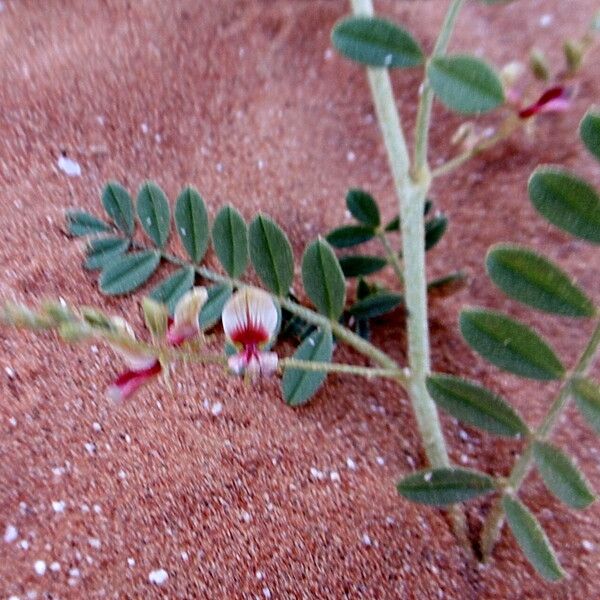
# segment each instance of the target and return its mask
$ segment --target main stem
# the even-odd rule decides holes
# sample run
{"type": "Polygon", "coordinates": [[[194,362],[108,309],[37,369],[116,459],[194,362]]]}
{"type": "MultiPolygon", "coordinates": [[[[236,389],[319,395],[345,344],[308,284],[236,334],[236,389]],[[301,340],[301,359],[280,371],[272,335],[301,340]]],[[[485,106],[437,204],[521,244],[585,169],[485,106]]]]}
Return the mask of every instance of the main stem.
{"type": "MultiPolygon", "coordinates": [[[[568,404],[571,393],[571,384],[573,379],[586,373],[593,361],[600,345],[600,321],[598,321],[587,345],[576,364],[571,374],[563,384],[544,419],[538,428],[521,456],[515,464],[505,486],[516,493],[529,472],[533,459],[533,443],[537,440],[543,440],[550,435],[560,416],[568,404]]],[[[488,559],[498,538],[504,522],[504,512],[502,506],[502,497],[498,497],[484,524],[481,535],[481,553],[484,560],[488,559]]]]}

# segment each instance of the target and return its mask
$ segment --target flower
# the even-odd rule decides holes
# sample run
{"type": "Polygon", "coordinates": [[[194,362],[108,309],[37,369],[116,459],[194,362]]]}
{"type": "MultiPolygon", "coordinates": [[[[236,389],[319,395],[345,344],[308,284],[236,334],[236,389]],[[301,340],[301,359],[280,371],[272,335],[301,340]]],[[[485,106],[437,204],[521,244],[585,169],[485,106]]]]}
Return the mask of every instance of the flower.
{"type": "Polygon", "coordinates": [[[256,288],[244,288],[234,294],[224,307],[222,314],[223,327],[228,340],[240,351],[229,358],[228,363],[230,369],[237,374],[247,373],[252,376],[263,375],[269,375],[275,372],[278,361],[276,353],[262,350],[273,338],[278,322],[278,312],[274,302],[269,294],[256,288]]]}
{"type": "Polygon", "coordinates": [[[172,346],[179,346],[184,342],[200,333],[199,314],[208,297],[207,290],[203,287],[194,287],[180,299],[175,308],[174,319],[167,332],[167,342],[172,346]]]}
{"type": "Polygon", "coordinates": [[[519,110],[517,115],[522,119],[527,119],[539,113],[564,112],[570,107],[571,101],[571,90],[562,86],[555,86],[545,91],[536,102],[519,110]]]}
{"type": "MultiPolygon", "coordinates": [[[[108,388],[108,396],[114,401],[119,402],[130,398],[143,386],[157,377],[162,371],[162,366],[156,355],[144,350],[140,350],[131,326],[124,320],[119,317],[114,317],[111,321],[112,335],[109,342],[113,349],[123,357],[129,369],[117,377],[114,383],[108,388]]],[[[176,306],[174,318],[167,331],[166,336],[167,343],[171,346],[176,347],[200,333],[200,327],[198,319],[200,311],[207,299],[208,295],[205,287],[195,287],[181,298],[176,306]]]]}
{"type": "Polygon", "coordinates": [[[130,325],[120,317],[113,317],[111,321],[112,330],[115,334],[109,341],[111,346],[125,361],[129,369],[117,377],[115,381],[109,388],[107,394],[112,401],[119,402],[131,398],[137,390],[160,374],[162,367],[157,357],[148,352],[140,350],[137,346],[135,335],[130,325]]]}

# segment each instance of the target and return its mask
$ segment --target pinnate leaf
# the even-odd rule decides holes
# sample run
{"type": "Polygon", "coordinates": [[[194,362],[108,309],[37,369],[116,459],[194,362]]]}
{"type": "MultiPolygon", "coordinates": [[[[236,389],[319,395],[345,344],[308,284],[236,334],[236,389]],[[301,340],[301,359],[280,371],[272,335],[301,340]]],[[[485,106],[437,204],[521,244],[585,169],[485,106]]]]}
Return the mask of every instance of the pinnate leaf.
{"type": "Polygon", "coordinates": [[[490,476],[474,470],[459,468],[441,468],[437,469],[425,469],[409,475],[397,484],[397,488],[400,494],[411,501],[428,505],[443,506],[468,500],[494,491],[495,487],[494,481],[490,476]]]}
{"type": "Polygon", "coordinates": [[[102,233],[110,231],[111,227],[106,223],[100,219],[84,211],[76,210],[68,210],[66,216],[69,232],[73,236],[78,237],[102,233]]]}
{"type": "Polygon", "coordinates": [[[539,574],[547,580],[554,581],[561,579],[564,575],[553,549],[543,529],[533,514],[516,498],[506,495],[502,502],[508,524],[518,544],[529,561],[539,574]]]}
{"type": "Polygon", "coordinates": [[[170,276],[155,287],[149,294],[150,298],[167,306],[169,314],[173,314],[178,301],[183,295],[191,289],[194,283],[195,275],[194,267],[188,265],[177,270],[170,276]]]}
{"type": "Polygon", "coordinates": [[[428,251],[438,244],[447,230],[448,220],[446,216],[441,214],[434,217],[425,224],[425,250],[428,251]]]}
{"type": "Polygon", "coordinates": [[[571,386],[571,389],[575,398],[578,409],[591,427],[600,435],[600,386],[596,383],[589,379],[581,378],[574,381],[571,386]]]}
{"type": "Polygon", "coordinates": [[[153,182],[145,182],[141,187],[138,193],[137,200],[137,213],[143,228],[148,235],[159,248],[163,248],[168,240],[170,224],[170,211],[167,199],[161,188],[153,182]]]}
{"type": "MultiPolygon", "coordinates": [[[[287,367],[283,371],[282,386],[283,393],[286,403],[292,406],[299,406],[304,404],[315,394],[326,378],[326,372],[310,371],[287,367]]],[[[305,339],[292,356],[297,360],[319,362],[331,362],[333,347],[332,335],[330,329],[321,329],[314,332],[305,339]]]]}
{"type": "Polygon", "coordinates": [[[571,278],[547,259],[526,248],[505,244],[500,244],[491,248],[486,259],[487,272],[494,283],[509,296],[525,304],[546,312],[573,317],[589,317],[594,315],[595,309],[593,304],[580,289],[571,282],[571,278]]]}
{"type": "Polygon", "coordinates": [[[584,144],[588,150],[596,159],[600,161],[600,113],[596,110],[589,110],[584,117],[580,125],[580,136],[584,144]]]}
{"type": "Polygon", "coordinates": [[[319,311],[333,320],[337,320],[343,311],[346,295],[345,279],[337,258],[330,245],[324,240],[320,238],[310,244],[305,250],[302,261],[302,276],[304,287],[308,295],[319,311]]]}
{"type": "Polygon", "coordinates": [[[255,270],[266,287],[279,296],[287,295],[292,284],[294,272],[293,254],[291,246],[287,236],[279,226],[267,216],[260,214],[251,222],[249,230],[249,238],[250,256],[255,270]]]}
{"type": "Polygon", "coordinates": [[[404,298],[401,294],[384,290],[376,292],[356,301],[349,309],[349,313],[359,319],[367,319],[379,317],[392,311],[403,303],[404,298]]]}
{"type": "Polygon", "coordinates": [[[85,268],[91,270],[102,269],[116,257],[121,255],[129,249],[130,239],[113,236],[90,239],[86,256],[86,260],[84,264],[85,268]]]}
{"type": "Polygon", "coordinates": [[[350,189],[346,196],[346,205],[351,214],[360,222],[365,225],[372,227],[378,227],[380,224],[380,215],[378,207],[372,196],[363,190],[359,189],[350,189]]]}
{"type": "Polygon", "coordinates": [[[155,250],[141,251],[143,252],[132,253],[116,257],[102,272],[100,278],[100,288],[103,293],[110,295],[118,295],[127,293],[136,289],[148,280],[160,263],[160,253],[155,250]]]}
{"type": "Polygon", "coordinates": [[[105,209],[117,227],[127,235],[129,236],[133,235],[135,225],[133,211],[133,204],[130,194],[118,182],[110,181],[105,185],[102,195],[102,202],[105,209]]]}
{"type": "Polygon", "coordinates": [[[386,259],[377,256],[361,255],[349,255],[340,258],[339,262],[345,277],[354,277],[368,275],[376,272],[382,269],[388,264],[386,259]]]}
{"type": "Polygon", "coordinates": [[[583,475],[567,455],[554,445],[546,442],[536,441],[533,446],[534,459],[538,470],[547,488],[557,497],[571,507],[578,509],[586,508],[594,501],[595,497],[583,475]]]}
{"type": "Polygon", "coordinates": [[[248,261],[248,235],[246,223],[238,211],[230,205],[226,205],[217,214],[213,224],[212,233],[213,245],[218,258],[226,272],[233,278],[237,278],[245,271],[248,261]]]}
{"type": "Polygon", "coordinates": [[[564,374],[564,368],[549,345],[531,329],[523,324],[501,313],[485,310],[471,310],[462,311],[460,318],[460,327],[462,335],[470,346],[491,363],[502,369],[524,377],[540,380],[548,380],[561,379],[564,374]]]}
{"type": "Polygon", "coordinates": [[[423,63],[423,54],[419,46],[409,33],[388,20],[365,16],[352,16],[342,20],[335,25],[332,32],[332,42],[335,48],[344,56],[359,63],[375,67],[412,67],[423,63]]]}
{"type": "Polygon", "coordinates": [[[537,211],[554,225],[577,237],[596,244],[600,244],[600,198],[594,188],[583,180],[565,170],[554,167],[540,167],[534,171],[529,181],[528,189],[530,198],[537,211]]]}
{"type": "Polygon", "coordinates": [[[188,255],[194,263],[200,262],[204,256],[208,247],[210,237],[208,216],[206,206],[200,194],[192,187],[186,187],[180,194],[176,202],[175,215],[175,220],[178,234],[185,249],[188,255]]]}
{"type": "Polygon", "coordinates": [[[207,301],[203,306],[199,318],[199,322],[201,329],[206,330],[214,326],[221,318],[224,306],[231,296],[233,291],[232,285],[225,283],[213,286],[207,289],[208,295],[207,301]]]}
{"type": "Polygon", "coordinates": [[[504,94],[502,85],[494,70],[481,60],[468,55],[455,55],[453,56],[437,56],[432,59],[427,70],[428,79],[436,95],[448,108],[463,114],[475,114],[487,112],[501,105],[504,101],[504,94]]]}
{"type": "Polygon", "coordinates": [[[326,240],[333,246],[338,248],[342,248],[354,246],[370,240],[375,236],[375,230],[372,226],[358,225],[352,225],[348,226],[344,226],[334,229],[326,236],[326,240]]]}
{"type": "Polygon", "coordinates": [[[527,433],[528,429],[524,422],[512,407],[502,398],[479,384],[450,375],[435,374],[428,377],[427,382],[427,388],[433,400],[442,408],[459,420],[498,435],[509,436],[516,436],[527,433]]]}

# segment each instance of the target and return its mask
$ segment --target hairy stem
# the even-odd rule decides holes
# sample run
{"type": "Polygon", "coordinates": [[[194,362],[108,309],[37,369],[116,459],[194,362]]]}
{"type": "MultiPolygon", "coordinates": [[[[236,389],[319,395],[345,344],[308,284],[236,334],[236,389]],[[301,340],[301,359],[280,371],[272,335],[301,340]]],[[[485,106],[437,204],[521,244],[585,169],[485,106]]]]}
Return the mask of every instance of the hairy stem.
{"type": "Polygon", "coordinates": [[[406,374],[403,370],[366,367],[349,364],[304,361],[292,358],[284,358],[279,361],[280,368],[292,368],[301,369],[305,371],[324,372],[333,372],[351,374],[365,377],[370,379],[375,377],[390,378],[406,382],[406,374]]]}
{"type": "MultiPolygon", "coordinates": [[[[426,160],[431,98],[421,98],[421,116],[417,125],[416,140],[419,149],[412,172],[407,146],[395,101],[389,75],[387,69],[367,67],[367,74],[373,100],[397,194],[401,221],[405,293],[407,311],[408,355],[411,374],[408,383],[408,389],[419,430],[428,461],[433,468],[448,467],[449,460],[436,406],[430,397],[426,388],[426,378],[430,368],[428,323],[427,314],[427,291],[424,242],[425,234],[423,209],[425,198],[431,181],[426,160]]],[[[436,53],[445,51],[458,11],[464,0],[454,0],[451,4],[436,46],[436,53]]],[[[455,533],[461,542],[466,546],[466,527],[464,516],[458,507],[451,507],[450,513],[455,533]]],[[[371,0],[350,0],[355,14],[373,16],[373,8],[371,0]]]]}
{"type": "MultiPolygon", "coordinates": [[[[418,179],[422,170],[427,169],[427,155],[429,143],[429,134],[433,96],[433,91],[425,77],[421,91],[421,97],[419,102],[415,132],[414,165],[414,173],[418,179]]],[[[446,52],[457,17],[465,0],[452,0],[449,8],[446,14],[434,48],[432,56],[442,55],[446,52]]]]}
{"type": "Polygon", "coordinates": [[[387,261],[392,267],[398,279],[401,286],[405,285],[404,284],[404,277],[402,268],[402,264],[397,254],[392,247],[385,233],[383,231],[377,235],[385,249],[387,261]]]}
{"type": "MultiPolygon", "coordinates": [[[[600,321],[598,321],[589,340],[587,345],[573,369],[570,375],[564,382],[549,409],[545,417],[535,432],[523,453],[516,462],[507,480],[506,487],[516,493],[526,477],[532,465],[533,457],[533,442],[545,439],[550,435],[560,416],[568,404],[571,393],[571,384],[574,379],[585,374],[592,364],[600,345],[600,321]]],[[[502,497],[498,497],[495,502],[489,514],[484,523],[480,540],[481,551],[483,560],[488,559],[498,538],[504,522],[504,513],[502,507],[502,497]]]]}

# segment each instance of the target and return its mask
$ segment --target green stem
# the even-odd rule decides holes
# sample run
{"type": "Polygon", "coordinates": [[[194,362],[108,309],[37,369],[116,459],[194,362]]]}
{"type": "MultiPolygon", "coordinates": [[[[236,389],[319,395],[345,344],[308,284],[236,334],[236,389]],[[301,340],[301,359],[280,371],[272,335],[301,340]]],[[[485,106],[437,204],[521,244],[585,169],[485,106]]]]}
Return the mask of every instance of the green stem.
{"type": "MultiPolygon", "coordinates": [[[[427,169],[427,154],[429,143],[429,134],[433,96],[433,91],[425,77],[423,84],[418,110],[415,131],[414,166],[414,172],[417,178],[422,177],[422,171],[427,169]]],[[[454,28],[457,17],[465,0],[452,0],[444,19],[443,23],[434,48],[432,56],[437,56],[445,54],[454,28]]]]}
{"type": "MultiPolygon", "coordinates": [[[[586,347],[577,362],[570,375],[564,382],[549,409],[547,414],[527,445],[522,455],[516,462],[506,483],[506,487],[516,493],[526,477],[532,465],[533,457],[533,442],[545,439],[550,435],[560,416],[568,404],[571,393],[571,384],[573,380],[587,372],[593,361],[600,345],[600,320],[595,327],[586,347]]],[[[480,540],[481,551],[483,560],[488,559],[498,538],[504,522],[504,513],[502,507],[502,497],[498,497],[495,502],[489,514],[484,523],[480,540]]]]}
{"type": "Polygon", "coordinates": [[[398,279],[401,286],[405,285],[404,284],[404,278],[403,274],[402,265],[399,258],[397,254],[392,247],[385,233],[383,231],[378,234],[378,238],[379,238],[383,245],[386,253],[386,257],[389,263],[392,267],[398,279]]]}
{"type": "Polygon", "coordinates": [[[290,358],[284,358],[279,361],[280,368],[293,368],[307,371],[322,372],[331,372],[344,373],[361,376],[368,378],[380,377],[385,378],[390,378],[406,383],[406,374],[403,370],[366,367],[348,364],[306,361],[290,358]]]}

